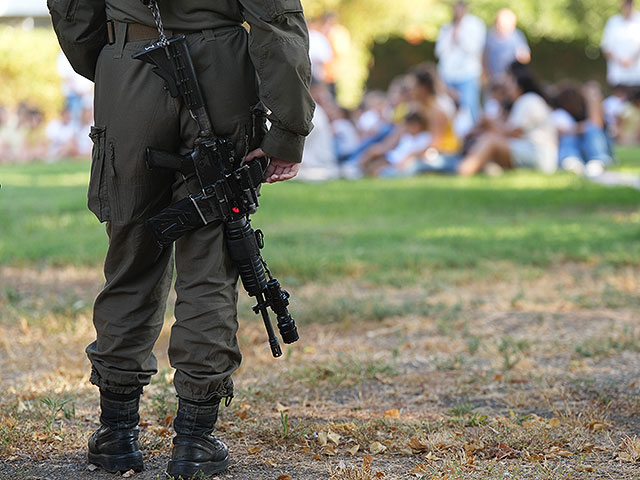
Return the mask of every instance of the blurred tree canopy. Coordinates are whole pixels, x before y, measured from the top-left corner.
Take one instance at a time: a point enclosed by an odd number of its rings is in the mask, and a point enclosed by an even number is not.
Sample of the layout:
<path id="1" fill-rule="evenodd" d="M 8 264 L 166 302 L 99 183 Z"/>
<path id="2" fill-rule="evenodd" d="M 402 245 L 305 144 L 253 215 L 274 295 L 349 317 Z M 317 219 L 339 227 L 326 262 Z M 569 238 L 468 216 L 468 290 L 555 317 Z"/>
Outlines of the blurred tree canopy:
<path id="1" fill-rule="evenodd" d="M 349 53 L 358 64 L 351 67 L 351 72 L 343 71 L 342 81 L 338 83 L 340 98 L 344 103 L 352 106 L 357 102 L 362 86 L 366 80 L 371 59 L 370 50 L 374 41 L 382 42 L 391 36 L 401 36 L 411 43 L 418 43 L 424 40 L 435 41 L 441 25 L 451 20 L 451 6 L 455 0 L 302 0 L 307 17 L 312 18 L 329 11 L 336 11 L 341 22 L 351 33 L 354 52 Z M 493 24 L 497 11 L 507 6 L 518 15 L 518 25 L 531 40 L 541 39 L 570 42 L 579 40 L 593 46 L 598 45 L 606 19 L 619 11 L 621 0 L 510 0 L 468 0 L 469 11 L 483 19 L 489 25 Z"/>
<path id="2" fill-rule="evenodd" d="M 25 30 L 21 28 L 8 26 L 0 26 L 0 93 L 0 104 L 14 109 L 18 104 L 23 101 L 42 109 L 47 117 L 51 117 L 57 114 L 62 105 L 61 81 L 57 71 L 56 61 L 59 50 L 58 42 L 52 29 L 43 29 Z"/>
<path id="3" fill-rule="evenodd" d="M 344 56 L 338 70 L 338 83 L 339 99 L 343 104 L 353 107 L 359 102 L 363 88 L 368 77 L 372 59 L 371 50 L 374 42 L 383 42 L 390 37 L 403 37 L 411 43 L 434 41 L 441 25 L 450 21 L 452 0 L 302 0 L 308 19 L 330 11 L 337 12 L 340 21 L 350 32 L 352 47 Z M 52 29 L 37 29 L 30 31 L 8 26 L 0 26 L 0 104 L 14 106 L 21 101 L 28 101 L 43 108 L 49 117 L 63 105 L 55 61 L 59 48 Z M 469 10 L 492 25 L 496 12 L 507 5 L 518 15 L 520 27 L 531 40 L 544 39 L 553 41 L 582 41 L 596 49 L 606 20 L 619 10 L 621 0 L 512 0 L 508 3 L 504 0 L 468 0 Z"/>
<path id="4" fill-rule="evenodd" d="M 451 20 L 451 6 L 455 0 L 302 0 L 307 16 L 311 18 L 332 10 L 339 14 L 341 22 L 350 30 L 355 41 L 368 44 L 374 40 L 388 35 L 401 34 L 410 35 L 420 33 L 426 40 L 434 40 L 441 25 Z M 519 27 L 532 37 L 569 41 L 579 39 L 587 39 L 594 44 L 598 43 L 606 20 L 612 15 L 619 12 L 621 0 L 512 0 L 508 3 L 504 0 L 468 0 L 469 11 L 483 19 L 488 24 L 492 24 L 498 10 L 505 7 L 512 9 L 518 15 Z"/>

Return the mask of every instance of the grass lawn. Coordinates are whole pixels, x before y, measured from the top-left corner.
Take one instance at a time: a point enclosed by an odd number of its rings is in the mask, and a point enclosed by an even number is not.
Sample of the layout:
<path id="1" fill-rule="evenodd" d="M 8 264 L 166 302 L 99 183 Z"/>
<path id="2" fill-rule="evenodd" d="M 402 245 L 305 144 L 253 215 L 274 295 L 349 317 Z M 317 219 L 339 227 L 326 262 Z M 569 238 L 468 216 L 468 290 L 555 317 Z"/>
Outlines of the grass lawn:
<path id="1" fill-rule="evenodd" d="M 407 479 L 500 480 L 636 479 L 640 462 L 640 326 L 640 190 L 601 186 L 565 173 L 549 177 L 529 172 L 512 172 L 497 178 L 422 177 L 403 180 L 338 181 L 320 184 L 286 183 L 264 187 L 261 209 L 253 224 L 266 232 L 266 259 L 292 297 L 291 311 L 300 329 L 300 342 L 284 346 L 284 357 L 272 359 L 260 320 L 250 311 L 250 298 L 240 293 L 238 338 L 245 360 L 234 376 L 237 396 L 229 408 L 223 408 L 216 429 L 232 451 L 232 466 L 224 477 L 239 480 L 403 480 Z M 83 348 L 94 339 L 91 304 L 102 284 L 101 264 L 106 246 L 105 230 L 85 207 L 89 162 L 62 162 L 53 165 L 0 166 L 0 478 L 66 480 L 70 478 L 112 479 L 114 475 L 86 469 L 86 439 L 97 428 L 98 394 L 88 381 L 89 365 Z M 141 444 L 145 460 L 145 471 L 134 475 L 137 480 L 165 480 L 176 400 L 167 352 L 171 323 L 171 310 L 154 350 L 160 367 L 141 399 Z M 618 170 L 640 174 L 640 149 L 623 149 Z"/>
<path id="2" fill-rule="evenodd" d="M 330 281 L 340 277 L 365 278 L 372 282 L 397 284 L 420 282 L 426 270 L 475 267 L 490 268 L 493 263 L 506 261 L 519 265 L 545 265 L 567 261 L 619 265 L 640 263 L 640 191 L 627 188 L 607 188 L 565 173 L 549 177 L 529 172 L 516 172 L 493 178 L 424 177 L 393 180 L 338 181 L 320 184 L 288 183 L 264 186 L 261 210 L 254 217 L 254 227 L 264 229 L 266 237 L 265 257 L 277 274 L 291 282 Z M 62 162 L 54 165 L 0 166 L 0 264 L 23 265 L 100 265 L 106 245 L 104 229 L 85 207 L 89 162 Z M 621 170 L 640 172 L 640 150 L 621 150 Z"/>

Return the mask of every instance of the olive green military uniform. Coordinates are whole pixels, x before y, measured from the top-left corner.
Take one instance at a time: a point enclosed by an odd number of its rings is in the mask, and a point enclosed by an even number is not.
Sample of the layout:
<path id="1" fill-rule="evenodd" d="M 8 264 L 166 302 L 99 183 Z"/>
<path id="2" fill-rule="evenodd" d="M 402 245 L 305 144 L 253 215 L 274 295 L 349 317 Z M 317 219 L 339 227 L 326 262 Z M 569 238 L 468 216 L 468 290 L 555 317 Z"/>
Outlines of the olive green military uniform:
<path id="1" fill-rule="evenodd" d="M 198 127 L 179 99 L 172 99 L 150 65 L 131 57 L 151 42 L 147 39 L 131 41 L 127 31 L 133 23 L 156 28 L 150 11 L 137 0 L 107 0 L 107 17 L 114 21 L 115 39 L 100 52 L 95 77 L 95 125 L 91 134 L 94 144 L 88 206 L 107 227 L 109 245 L 104 267 L 106 285 L 95 301 L 94 316 L 97 339 L 86 348 L 92 367 L 91 382 L 109 391 L 126 394 L 148 384 L 157 367 L 152 349 L 161 329 L 175 260 L 177 300 L 169 350 L 170 361 L 176 372 L 174 383 L 179 397 L 197 402 L 232 395 L 231 375 L 242 360 L 236 339 L 237 271 L 226 254 L 221 223 L 210 224 L 180 238 L 173 249 L 157 247 L 143 221 L 199 187 L 185 183 L 170 172 L 147 170 L 143 156 L 146 146 L 183 154 L 192 150 Z M 168 34 L 187 33 L 188 44 L 217 136 L 232 136 L 238 156 L 260 146 L 268 155 L 292 162 L 300 161 L 304 140 L 311 128 L 313 104 L 308 92 L 309 79 L 308 34 L 299 0 L 158 0 L 163 22 Z M 270 111 L 271 129 L 264 135 L 264 125 L 252 117 L 251 108 L 261 99 Z M 246 20 L 250 31 L 241 26 Z"/>

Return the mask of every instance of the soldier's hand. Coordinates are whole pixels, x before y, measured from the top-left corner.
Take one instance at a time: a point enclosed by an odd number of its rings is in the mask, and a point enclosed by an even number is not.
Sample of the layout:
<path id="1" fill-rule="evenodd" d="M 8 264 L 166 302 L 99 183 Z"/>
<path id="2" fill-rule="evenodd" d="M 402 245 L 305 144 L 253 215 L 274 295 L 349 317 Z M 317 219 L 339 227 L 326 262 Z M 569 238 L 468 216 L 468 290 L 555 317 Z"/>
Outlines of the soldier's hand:
<path id="1" fill-rule="evenodd" d="M 300 163 L 291 162 L 279 159 L 274 157 L 270 157 L 270 162 L 265 172 L 264 179 L 264 183 L 274 183 L 280 181 L 288 180 L 296 176 L 300 167 Z M 245 160 L 250 161 L 256 158 L 259 158 L 267 156 L 265 152 L 259 148 L 250 152 L 247 156 Z"/>

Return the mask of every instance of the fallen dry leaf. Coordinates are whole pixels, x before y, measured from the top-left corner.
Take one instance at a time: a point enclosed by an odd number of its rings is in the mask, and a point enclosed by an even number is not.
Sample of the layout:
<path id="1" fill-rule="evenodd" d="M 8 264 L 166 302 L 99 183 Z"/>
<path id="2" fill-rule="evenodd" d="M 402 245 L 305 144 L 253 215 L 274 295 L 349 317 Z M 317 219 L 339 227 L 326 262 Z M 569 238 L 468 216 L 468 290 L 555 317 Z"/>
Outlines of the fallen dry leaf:
<path id="1" fill-rule="evenodd" d="M 559 419 L 554 417 L 555 418 L 550 419 L 549 422 L 548 421 L 550 427 L 554 428 L 558 428 L 561 424 L 561 423 Z"/>
<path id="2" fill-rule="evenodd" d="M 292 477 L 287 474 L 280 474 L 282 475 L 278 476 L 276 480 L 293 480 Z"/>
<path id="3" fill-rule="evenodd" d="M 470 456 L 476 453 L 476 452 L 480 452 L 484 450 L 486 447 L 482 440 L 478 440 L 476 441 L 468 442 L 464 444 L 464 448 L 466 455 Z"/>
<path id="4" fill-rule="evenodd" d="M 429 451 L 429 447 L 426 442 L 416 437 L 413 437 L 409 440 L 408 445 L 414 453 L 421 453 Z"/>
<path id="5" fill-rule="evenodd" d="M 424 475 L 428 475 L 430 473 L 430 469 L 426 464 L 422 463 L 418 463 L 409 473 L 410 474 L 420 476 Z"/>
<path id="6" fill-rule="evenodd" d="M 591 431 L 596 432 L 604 430 L 607 428 L 607 424 L 606 424 L 602 422 L 594 422 L 590 423 L 589 428 Z"/>
<path id="7" fill-rule="evenodd" d="M 260 453 L 262 451 L 262 447 L 258 445 L 257 445 L 247 449 L 247 452 L 252 455 Z"/>
<path id="8" fill-rule="evenodd" d="M 352 454 L 350 455 L 355 455 L 359 450 L 361 445 L 357 444 L 352 447 L 353 448 L 348 449 L 348 453 Z"/>
<path id="9" fill-rule="evenodd" d="M 249 418 L 249 414 L 247 410 L 242 410 L 234 414 L 234 416 L 239 418 L 243 420 L 245 420 Z"/>
<path id="10" fill-rule="evenodd" d="M 279 403 L 278 402 L 276 408 L 279 413 L 285 412 L 289 411 L 289 407 L 283 405 Z"/>
<path id="11" fill-rule="evenodd" d="M 331 456 L 335 456 L 336 454 L 334 445 L 330 444 L 328 444 L 323 447 L 322 452 L 324 455 Z"/>
<path id="12" fill-rule="evenodd" d="M 513 384 L 521 384 L 528 383 L 528 379 L 524 378 L 513 378 L 509 381 Z"/>
<path id="13" fill-rule="evenodd" d="M 264 463 L 269 466 L 274 468 L 278 467 L 278 464 L 273 461 L 269 459 L 266 459 Z"/>
<path id="14" fill-rule="evenodd" d="M 369 472 L 373 461 L 373 457 L 370 455 L 365 455 L 363 459 L 362 468 L 363 472 Z"/>
<path id="15" fill-rule="evenodd" d="M 400 418 L 400 413 L 398 409 L 390 409 L 385 412 L 385 417 L 388 418 Z"/>
<path id="16" fill-rule="evenodd" d="M 174 414 L 173 413 L 169 413 L 164 419 L 162 422 L 162 424 L 166 426 L 170 426 L 172 423 L 174 418 Z"/>
<path id="17" fill-rule="evenodd" d="M 335 445 L 339 445 L 341 436 L 335 432 L 329 431 L 327 435 L 328 440 L 331 440 Z"/>
<path id="18" fill-rule="evenodd" d="M 586 444 L 581 447 L 580 446 L 579 452 L 587 454 L 593 452 L 595 448 L 595 445 L 593 444 Z"/>
<path id="19" fill-rule="evenodd" d="M 372 455 L 383 453 L 387 448 L 386 446 L 379 442 L 374 442 L 370 445 L 369 450 Z"/>
<path id="20" fill-rule="evenodd" d="M 33 439 L 37 441 L 48 442 L 52 439 L 47 432 L 35 432 L 33 435 Z"/>
<path id="21" fill-rule="evenodd" d="M 318 434 L 318 442 L 319 442 L 321 446 L 323 446 L 327 445 L 328 437 L 328 436 L 327 432 L 323 431 Z"/>
<path id="22" fill-rule="evenodd" d="M 124 478 L 129 478 L 135 475 L 135 471 L 132 469 L 122 474 L 123 479 Z"/>
<path id="23" fill-rule="evenodd" d="M 561 457 L 566 458 L 573 456 L 573 453 L 569 451 L 565 450 L 560 447 L 556 445 L 554 445 L 549 449 L 547 453 L 552 456 L 557 456 Z"/>
<path id="24" fill-rule="evenodd" d="M 577 468 L 578 470 L 583 471 L 590 472 L 594 472 L 594 467 L 590 465 L 579 465 Z"/>
<path id="25" fill-rule="evenodd" d="M 422 457 L 431 462 L 436 461 L 442 460 L 441 459 L 431 452 L 428 452 L 428 454 Z"/>
<path id="26" fill-rule="evenodd" d="M 331 425 L 332 429 L 343 435 L 353 435 L 358 431 L 358 427 L 352 422 L 346 423 L 338 423 L 336 424 L 332 422 Z"/>
<path id="27" fill-rule="evenodd" d="M 89 464 L 87 468 L 88 470 L 92 472 L 98 469 L 99 468 L 98 466 L 93 464 Z"/>
<path id="28" fill-rule="evenodd" d="M 515 454 L 516 454 L 516 450 L 515 450 L 506 444 L 504 443 L 499 443 L 494 454 L 494 455 L 498 460 L 502 460 L 511 457 Z"/>

